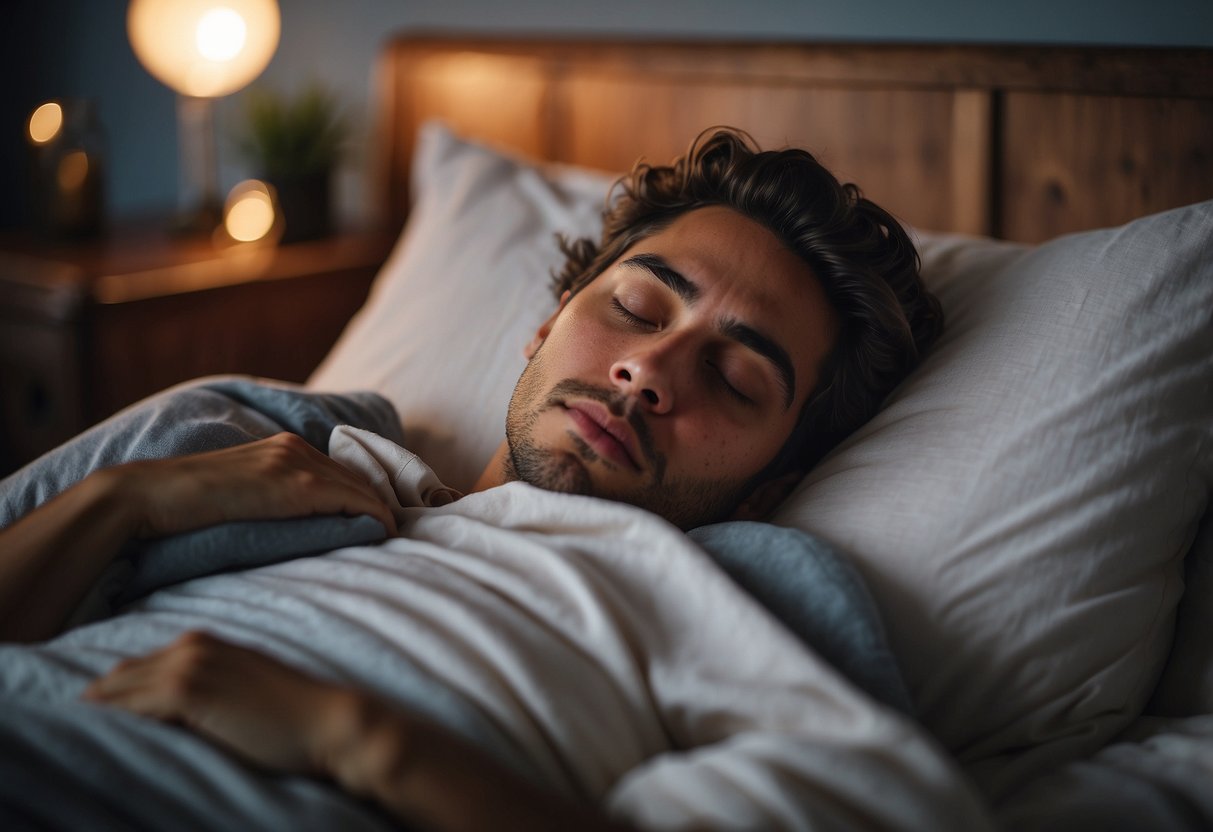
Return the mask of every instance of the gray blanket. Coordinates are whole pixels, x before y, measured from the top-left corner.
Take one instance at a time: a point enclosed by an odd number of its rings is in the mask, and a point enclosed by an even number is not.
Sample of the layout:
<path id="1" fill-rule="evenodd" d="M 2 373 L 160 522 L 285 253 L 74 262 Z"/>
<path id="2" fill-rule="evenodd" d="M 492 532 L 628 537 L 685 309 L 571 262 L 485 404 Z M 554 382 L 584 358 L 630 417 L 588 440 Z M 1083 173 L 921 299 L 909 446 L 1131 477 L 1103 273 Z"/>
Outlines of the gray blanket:
<path id="1" fill-rule="evenodd" d="M 308 392 L 290 385 L 235 377 L 202 379 L 161 393 L 101 423 L 0 482 L 0 528 L 7 525 L 97 469 L 135 460 L 171 457 L 231 447 L 285 431 L 298 434 L 323 453 L 327 451 L 329 435 L 337 424 L 366 428 L 401 444 L 403 440 L 399 420 L 392 405 L 374 393 L 336 395 Z M 383 539 L 384 527 L 371 517 L 325 517 L 228 523 L 162 539 L 132 545 L 116 560 L 72 618 L 71 627 L 109 616 L 115 608 L 163 586 L 227 569 L 248 567 Z"/>
<path id="2" fill-rule="evenodd" d="M 147 615 L 120 615 L 35 647 L 0 646 L 0 827 L 70 829 L 209 828 L 377 829 L 392 825 L 376 810 L 319 781 L 262 773 L 186 731 L 126 713 L 79 703 L 79 691 L 121 657 L 151 651 L 196 621 Z M 391 406 L 374 394 L 337 396 L 231 378 L 208 380 L 169 391 L 108 421 L 0 483 L 0 525 L 9 523 L 98 467 L 135 459 L 198 452 L 250 441 L 286 429 L 325 451 L 332 426 L 343 423 L 366 428 L 401 442 L 399 425 Z M 877 612 L 853 569 L 826 546 L 802 534 L 760 523 L 709 526 L 692 534 L 719 565 L 791 629 L 876 698 L 906 711 L 910 701 L 884 638 Z M 369 518 L 333 518 L 228 524 L 129 550 L 107 574 L 77 616 L 78 623 L 110 615 L 115 608 L 169 584 L 219 571 L 243 569 L 383 538 L 383 526 Z M 377 688 L 482 747 L 525 777 L 532 773 L 511 742 L 475 708 L 413 667 L 388 659 L 366 636 L 327 619 L 306 637 L 314 652 L 278 655 L 300 669 Z M 268 653 L 279 610 L 259 598 L 254 587 L 204 624 L 218 635 L 247 641 L 250 633 L 265 633 Z"/>

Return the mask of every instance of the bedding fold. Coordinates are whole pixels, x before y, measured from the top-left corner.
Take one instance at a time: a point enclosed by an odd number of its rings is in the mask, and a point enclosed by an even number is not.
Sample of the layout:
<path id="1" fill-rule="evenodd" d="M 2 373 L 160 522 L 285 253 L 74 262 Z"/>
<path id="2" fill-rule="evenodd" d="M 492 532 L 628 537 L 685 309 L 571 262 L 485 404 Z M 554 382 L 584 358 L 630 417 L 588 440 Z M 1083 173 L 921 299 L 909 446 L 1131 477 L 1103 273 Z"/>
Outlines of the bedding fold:
<path id="1" fill-rule="evenodd" d="M 524 777 L 648 828 L 813 828 L 981 830 L 990 822 L 968 781 L 926 731 L 849 680 L 824 655 L 867 651 L 869 680 L 892 672 L 870 604 L 837 601 L 848 575 L 813 546 L 803 546 L 769 576 L 789 586 L 790 563 L 800 560 L 816 569 L 793 616 L 758 603 L 762 583 L 737 571 L 749 552 L 778 545 L 779 534 L 744 528 L 733 542 L 733 578 L 722 569 L 731 535 L 717 536 L 714 556 L 656 515 L 620 503 L 543 491 L 518 482 L 457 499 L 421 460 L 391 440 L 359 428 L 338 426 L 325 441 L 332 456 L 361 472 L 394 506 L 401 537 L 299 557 L 281 557 L 161 586 L 106 617 L 35 646 L 0 645 L 0 812 L 55 828 L 80 828 L 80 812 L 92 811 L 89 828 L 228 828 L 373 829 L 394 827 L 377 810 L 323 782 L 262 772 L 190 732 L 77 699 L 85 686 L 119 660 L 147 654 L 192 629 L 256 649 L 314 676 L 362 689 L 446 727 Z M 127 414 L 129 433 L 166 431 L 138 414 Z M 183 393 L 223 409 L 213 389 Z M 243 414 L 273 433 L 283 424 L 275 418 Z M 47 791 L 82 799 L 45 803 Z M 31 771 L 46 788 L 25 787 Z"/>
<path id="2" fill-rule="evenodd" d="M 174 387 L 135 405 L 102 422 L 0 482 L 0 527 L 4 527 L 98 469 L 132 461 L 213 451 L 261 439 L 283 431 L 297 434 L 326 454 L 331 433 L 337 425 L 351 425 L 371 430 L 398 443 L 403 441 L 399 420 L 392 405 L 379 395 L 367 392 L 337 395 L 307 391 L 295 385 L 245 377 L 207 377 Z M 100 578 L 70 619 L 70 627 L 109 616 L 116 608 L 160 587 L 203 574 L 268 563 L 348 545 L 381 540 L 386 535 L 381 523 L 369 517 L 330 516 L 284 520 L 232 522 L 128 546 Z"/>

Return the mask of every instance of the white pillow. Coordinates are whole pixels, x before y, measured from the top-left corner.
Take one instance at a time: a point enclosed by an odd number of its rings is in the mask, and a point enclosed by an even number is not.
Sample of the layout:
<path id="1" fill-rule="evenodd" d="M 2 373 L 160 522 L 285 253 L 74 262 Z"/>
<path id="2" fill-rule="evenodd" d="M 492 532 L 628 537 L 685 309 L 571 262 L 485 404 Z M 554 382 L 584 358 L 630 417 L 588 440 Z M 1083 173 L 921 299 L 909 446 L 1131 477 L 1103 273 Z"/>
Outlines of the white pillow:
<path id="1" fill-rule="evenodd" d="M 1181 717 L 1213 713 L 1213 513 L 1207 513 L 1186 560 L 1184 574 L 1184 595 L 1177 612 L 1175 638 L 1165 670 L 1147 710 L 1148 714 L 1171 717 Z"/>
<path id="2" fill-rule="evenodd" d="M 405 231 L 377 278 L 367 301 L 307 383 L 310 388 L 338 391 L 374 389 L 393 402 L 401 416 L 409 449 L 424 458 L 446 484 L 466 492 L 474 483 L 504 436 L 505 414 L 511 392 L 525 364 L 523 349 L 535 331 L 557 306 L 548 275 L 565 260 L 557 247 L 556 233 L 597 236 L 601 228 L 601 213 L 613 176 L 566 167 L 539 168 L 455 137 L 441 124 L 429 123 L 420 130 L 411 173 L 413 204 Z"/>
<path id="3" fill-rule="evenodd" d="M 809 475 L 774 520 L 820 534 L 853 556 L 878 601 L 923 719 L 989 792 L 1000 794 L 1030 769 L 1097 749 L 1142 711 L 1168 653 L 1184 557 L 1209 498 L 1213 464 L 1213 201 L 1140 219 L 1121 228 L 1066 236 L 1034 248 L 954 236 L 927 236 L 921 244 L 925 277 L 944 305 L 948 328 L 921 368 L 892 395 L 880 413 Z"/>
<path id="4" fill-rule="evenodd" d="M 1009 787 L 1022 770 L 1098 747 L 1140 711 L 1166 657 L 1178 594 L 1180 561 L 1208 499 L 1213 425 L 1213 202 L 1145 218 L 1120 229 L 1074 235 L 1035 248 L 949 235 L 922 235 L 924 274 L 943 302 L 949 325 L 937 348 L 874 420 L 819 466 L 779 511 L 775 521 L 822 535 L 852 554 L 876 596 L 924 720 L 992 792 Z M 418 192 L 407 232 L 377 281 L 370 299 L 309 384 L 331 390 L 377 389 L 401 412 L 409 444 L 453 487 L 473 483 L 504 434 L 504 411 L 523 362 L 521 348 L 554 305 L 547 273 L 562 260 L 551 238 L 556 231 L 595 232 L 610 177 L 566 169 L 537 168 L 428 127 L 421 134 L 412 177 Z"/>

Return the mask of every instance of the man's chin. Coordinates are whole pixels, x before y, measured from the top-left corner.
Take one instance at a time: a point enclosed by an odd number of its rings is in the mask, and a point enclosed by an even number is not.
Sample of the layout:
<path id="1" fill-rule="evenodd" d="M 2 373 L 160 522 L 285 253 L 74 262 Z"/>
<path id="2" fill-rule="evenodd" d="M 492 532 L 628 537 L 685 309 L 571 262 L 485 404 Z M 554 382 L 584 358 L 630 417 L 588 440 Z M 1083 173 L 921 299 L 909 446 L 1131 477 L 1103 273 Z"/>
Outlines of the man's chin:
<path id="1" fill-rule="evenodd" d="M 593 495 L 595 491 L 591 475 L 583 463 L 576 455 L 568 452 L 547 454 L 538 457 L 527 454 L 515 455 L 513 461 L 514 473 L 517 479 L 543 489 L 563 493 L 583 495 Z"/>

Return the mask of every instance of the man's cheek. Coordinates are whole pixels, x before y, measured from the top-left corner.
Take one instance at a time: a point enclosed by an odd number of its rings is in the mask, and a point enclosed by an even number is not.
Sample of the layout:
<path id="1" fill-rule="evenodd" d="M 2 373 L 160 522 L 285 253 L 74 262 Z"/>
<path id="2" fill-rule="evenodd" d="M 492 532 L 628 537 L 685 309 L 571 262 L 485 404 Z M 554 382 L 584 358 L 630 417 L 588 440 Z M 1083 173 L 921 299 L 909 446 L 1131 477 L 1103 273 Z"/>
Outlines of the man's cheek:
<path id="1" fill-rule="evenodd" d="M 530 426 L 529 432 L 533 442 L 543 446 L 549 445 L 555 439 L 559 438 L 562 432 L 559 428 L 556 410 L 549 408 L 534 414 L 534 418 Z"/>

